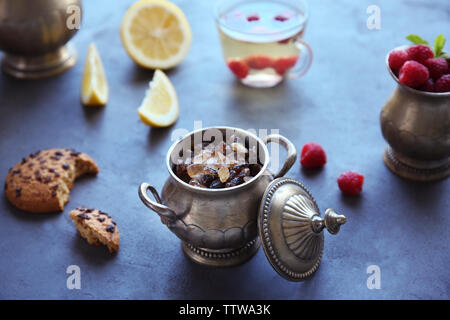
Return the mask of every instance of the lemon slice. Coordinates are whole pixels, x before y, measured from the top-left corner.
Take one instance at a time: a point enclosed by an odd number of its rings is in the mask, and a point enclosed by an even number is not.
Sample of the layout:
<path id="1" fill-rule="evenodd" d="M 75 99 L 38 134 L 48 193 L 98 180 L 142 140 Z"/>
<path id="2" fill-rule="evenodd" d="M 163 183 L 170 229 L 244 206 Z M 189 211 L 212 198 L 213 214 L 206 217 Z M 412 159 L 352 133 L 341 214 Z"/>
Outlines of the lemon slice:
<path id="1" fill-rule="evenodd" d="M 108 99 L 108 87 L 102 63 L 98 52 L 93 42 L 89 47 L 85 64 L 84 68 L 81 91 L 81 100 L 84 106 L 102 106 L 106 104 Z"/>
<path id="2" fill-rule="evenodd" d="M 121 27 L 121 37 L 124 48 L 130 57 L 139 65 L 146 68 L 159 69 L 165 69 L 173 67 L 179 64 L 185 57 L 190 47 L 191 41 L 191 30 L 188 22 L 184 14 L 178 6 L 166 0 L 140 0 L 131 6 L 126 13 L 123 19 Z"/>
<path id="3" fill-rule="evenodd" d="M 176 92 L 168 77 L 160 70 L 156 70 L 152 80 L 149 84 L 149 88 L 143 101 L 138 110 L 139 115 L 142 121 L 148 125 L 155 127 L 166 127 L 172 125 L 178 119 L 179 113 L 178 100 Z"/>

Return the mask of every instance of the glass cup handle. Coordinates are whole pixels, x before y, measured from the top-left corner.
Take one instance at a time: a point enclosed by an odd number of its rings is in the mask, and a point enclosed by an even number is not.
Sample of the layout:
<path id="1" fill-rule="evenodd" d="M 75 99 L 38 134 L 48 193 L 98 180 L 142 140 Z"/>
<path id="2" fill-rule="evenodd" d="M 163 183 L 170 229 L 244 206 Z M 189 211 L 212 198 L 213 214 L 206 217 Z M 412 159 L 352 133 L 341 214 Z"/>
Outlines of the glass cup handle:
<path id="1" fill-rule="evenodd" d="M 313 60 L 313 52 L 310 46 L 307 42 L 297 36 L 293 41 L 296 46 L 300 50 L 299 59 L 293 69 L 288 73 L 288 77 L 292 79 L 300 78 L 306 74 L 310 68 Z"/>

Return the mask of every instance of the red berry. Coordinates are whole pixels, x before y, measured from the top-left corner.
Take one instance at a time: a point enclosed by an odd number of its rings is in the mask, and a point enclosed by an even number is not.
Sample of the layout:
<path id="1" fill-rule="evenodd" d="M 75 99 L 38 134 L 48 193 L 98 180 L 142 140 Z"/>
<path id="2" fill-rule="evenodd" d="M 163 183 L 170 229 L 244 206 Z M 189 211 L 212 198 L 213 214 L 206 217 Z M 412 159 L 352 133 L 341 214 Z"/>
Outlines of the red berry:
<path id="1" fill-rule="evenodd" d="M 442 58 L 430 58 L 425 61 L 424 65 L 428 68 L 430 75 L 430 77 L 434 79 L 435 80 L 439 79 L 441 76 L 447 73 L 449 66 L 446 59 Z"/>
<path id="2" fill-rule="evenodd" d="M 446 74 L 439 78 L 435 83 L 435 92 L 450 92 L 450 74 Z"/>
<path id="3" fill-rule="evenodd" d="M 435 57 L 434 56 L 433 52 L 429 46 L 418 44 L 419 45 L 414 45 L 408 48 L 407 51 L 409 59 L 407 60 L 413 60 L 419 62 L 423 64 L 427 59 L 431 58 Z"/>
<path id="4" fill-rule="evenodd" d="M 280 15 L 278 15 L 274 17 L 275 20 L 283 22 L 289 19 L 290 18 Z"/>
<path id="5" fill-rule="evenodd" d="M 435 90 L 434 86 L 435 86 L 434 82 L 432 78 L 429 78 L 423 85 L 418 88 L 419 90 L 429 92 L 434 92 Z"/>
<path id="6" fill-rule="evenodd" d="M 260 19 L 258 15 L 256 14 L 252 14 L 254 15 L 247 16 L 247 21 L 251 22 L 254 21 L 258 21 Z"/>
<path id="7" fill-rule="evenodd" d="M 248 75 L 249 71 L 249 67 L 248 66 L 244 61 L 238 60 L 229 60 L 228 62 L 228 66 L 233 73 L 239 78 L 244 78 Z"/>
<path id="8" fill-rule="evenodd" d="M 388 61 L 390 68 L 394 71 L 399 71 L 400 69 L 403 65 L 408 59 L 408 54 L 406 51 L 402 50 L 394 50 L 389 54 Z"/>
<path id="9" fill-rule="evenodd" d="M 399 75 L 399 80 L 401 83 L 413 88 L 417 88 L 424 84 L 428 80 L 429 76 L 429 72 L 427 68 L 423 65 L 415 61 L 407 61 L 400 70 Z"/>
<path id="10" fill-rule="evenodd" d="M 256 56 L 251 56 L 246 58 L 245 60 L 248 66 L 252 69 L 258 69 L 256 70 L 273 67 L 274 61 L 271 57 L 263 55 L 254 55 Z"/>
<path id="11" fill-rule="evenodd" d="M 325 165 L 327 160 L 326 154 L 323 148 L 319 144 L 311 142 L 304 145 L 301 151 L 301 157 L 300 161 L 302 166 L 306 168 L 317 168 L 321 167 Z"/>
<path id="12" fill-rule="evenodd" d="M 364 182 L 364 176 L 356 172 L 352 171 L 348 171 L 340 174 L 337 180 L 340 189 L 344 194 L 351 195 L 357 195 L 362 191 L 362 187 Z"/>
<path id="13" fill-rule="evenodd" d="M 283 76 L 287 70 L 291 68 L 297 63 L 298 57 L 299 56 L 290 56 L 292 57 L 287 57 L 279 58 L 275 61 L 274 66 L 273 66 L 275 70 L 279 75 Z"/>

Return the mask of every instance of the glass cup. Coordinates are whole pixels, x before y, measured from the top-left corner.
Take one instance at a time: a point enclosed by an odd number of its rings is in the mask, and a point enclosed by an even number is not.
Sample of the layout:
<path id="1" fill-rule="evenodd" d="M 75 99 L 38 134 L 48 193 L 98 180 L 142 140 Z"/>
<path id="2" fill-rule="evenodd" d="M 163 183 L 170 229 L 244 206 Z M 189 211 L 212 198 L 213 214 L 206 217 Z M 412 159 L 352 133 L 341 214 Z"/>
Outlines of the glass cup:
<path id="1" fill-rule="evenodd" d="M 311 47 L 302 39 L 308 19 L 308 9 L 306 1 L 302 0 L 219 0 L 215 8 L 215 18 L 221 42 L 224 57 L 228 67 L 243 84 L 253 87 L 272 87 L 278 84 L 285 78 L 299 78 L 306 74 L 311 65 L 313 56 Z"/>

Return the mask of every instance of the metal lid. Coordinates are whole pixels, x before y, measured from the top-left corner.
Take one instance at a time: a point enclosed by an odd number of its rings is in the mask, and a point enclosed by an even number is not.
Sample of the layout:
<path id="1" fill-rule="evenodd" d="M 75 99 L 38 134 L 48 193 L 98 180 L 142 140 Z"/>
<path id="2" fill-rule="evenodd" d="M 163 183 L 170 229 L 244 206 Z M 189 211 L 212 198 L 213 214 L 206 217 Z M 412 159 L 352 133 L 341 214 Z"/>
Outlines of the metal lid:
<path id="1" fill-rule="evenodd" d="M 291 281 L 301 281 L 310 276 L 316 271 L 320 264 L 324 245 L 324 238 L 322 230 L 326 227 L 331 234 L 337 234 L 341 225 L 346 222 L 345 216 L 336 214 L 331 208 L 326 210 L 324 220 L 320 216 L 320 211 L 313 197 L 307 188 L 298 181 L 287 178 L 278 178 L 270 183 L 265 192 L 261 202 L 258 218 L 258 230 L 265 254 L 274 269 L 283 277 Z"/>

